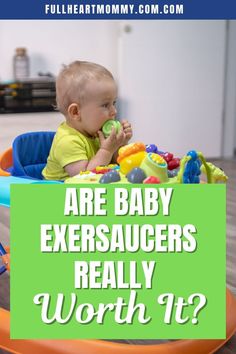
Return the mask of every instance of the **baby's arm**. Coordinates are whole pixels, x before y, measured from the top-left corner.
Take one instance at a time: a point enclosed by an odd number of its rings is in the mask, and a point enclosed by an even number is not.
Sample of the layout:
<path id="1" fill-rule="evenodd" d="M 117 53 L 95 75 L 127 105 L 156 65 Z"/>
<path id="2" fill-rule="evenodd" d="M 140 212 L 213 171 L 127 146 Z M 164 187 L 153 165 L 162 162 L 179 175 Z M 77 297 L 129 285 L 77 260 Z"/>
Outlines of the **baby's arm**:
<path id="1" fill-rule="evenodd" d="M 126 138 L 125 134 L 122 129 L 117 135 L 113 127 L 111 135 L 106 139 L 101 131 L 98 132 L 100 143 L 100 148 L 94 157 L 90 161 L 86 160 L 82 160 L 71 163 L 65 166 L 65 170 L 71 177 L 74 176 L 82 171 L 91 170 L 95 168 L 100 165 L 108 165 L 111 161 L 113 155 L 118 148 L 124 144 Z"/>
<path id="2" fill-rule="evenodd" d="M 112 156 L 112 154 L 108 151 L 100 148 L 97 153 L 90 161 L 86 160 L 82 160 L 71 163 L 65 166 L 65 169 L 68 174 L 72 177 L 80 173 L 81 171 L 92 170 L 98 166 L 101 165 L 106 165 L 110 163 Z"/>

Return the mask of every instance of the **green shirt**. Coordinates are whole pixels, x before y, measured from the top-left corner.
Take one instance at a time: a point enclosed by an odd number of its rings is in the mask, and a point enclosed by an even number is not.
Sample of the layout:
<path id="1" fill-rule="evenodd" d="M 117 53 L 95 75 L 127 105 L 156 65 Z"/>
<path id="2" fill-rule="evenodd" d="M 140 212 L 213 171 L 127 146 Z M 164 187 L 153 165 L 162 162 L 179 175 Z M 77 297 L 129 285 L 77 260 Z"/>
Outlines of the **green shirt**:
<path id="1" fill-rule="evenodd" d="M 91 160 L 93 156 L 95 156 L 99 148 L 99 138 L 89 138 L 85 136 L 78 131 L 71 127 L 64 121 L 59 127 L 55 135 L 47 162 L 46 166 L 43 170 L 42 173 L 45 179 L 50 180 L 64 180 L 69 176 L 65 170 L 64 167 L 69 164 L 77 161 L 86 160 Z"/>

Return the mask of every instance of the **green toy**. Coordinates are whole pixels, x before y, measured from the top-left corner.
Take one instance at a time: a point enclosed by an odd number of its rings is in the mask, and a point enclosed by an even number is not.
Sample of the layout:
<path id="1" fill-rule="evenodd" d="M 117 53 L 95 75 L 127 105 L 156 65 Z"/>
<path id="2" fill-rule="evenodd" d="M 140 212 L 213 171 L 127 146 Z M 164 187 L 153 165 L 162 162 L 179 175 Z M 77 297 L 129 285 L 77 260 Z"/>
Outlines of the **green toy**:
<path id="1" fill-rule="evenodd" d="M 113 127 L 115 128 L 116 134 L 118 134 L 121 128 L 121 123 L 119 121 L 115 120 L 109 120 L 105 122 L 102 128 L 102 131 L 105 137 L 107 138 L 111 133 Z"/>
<path id="2" fill-rule="evenodd" d="M 146 176 L 152 176 L 157 177 L 160 179 L 161 183 L 167 183 L 169 179 L 168 180 L 167 168 L 167 164 L 163 157 L 157 154 L 153 153 L 148 153 L 144 158 L 141 164 L 140 163 L 140 167 L 146 174 Z"/>

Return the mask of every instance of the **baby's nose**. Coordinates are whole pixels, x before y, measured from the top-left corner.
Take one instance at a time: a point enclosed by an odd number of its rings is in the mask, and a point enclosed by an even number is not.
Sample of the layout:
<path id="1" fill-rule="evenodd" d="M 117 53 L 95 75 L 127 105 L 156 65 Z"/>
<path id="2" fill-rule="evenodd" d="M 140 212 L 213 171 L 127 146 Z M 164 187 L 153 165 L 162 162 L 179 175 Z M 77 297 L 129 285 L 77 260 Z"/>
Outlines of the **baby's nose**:
<path id="1" fill-rule="evenodd" d="M 113 105 L 110 111 L 110 116 L 113 118 L 116 116 L 117 112 L 115 105 L 114 107 Z"/>

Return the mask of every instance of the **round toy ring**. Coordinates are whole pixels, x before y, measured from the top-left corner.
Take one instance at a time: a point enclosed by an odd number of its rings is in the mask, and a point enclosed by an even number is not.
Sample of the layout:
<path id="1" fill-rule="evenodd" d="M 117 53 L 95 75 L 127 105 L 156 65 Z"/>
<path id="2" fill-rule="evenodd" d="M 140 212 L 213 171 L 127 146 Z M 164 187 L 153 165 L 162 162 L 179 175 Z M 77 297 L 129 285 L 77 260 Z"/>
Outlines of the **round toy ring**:
<path id="1" fill-rule="evenodd" d="M 119 121 L 113 120 L 109 120 L 105 122 L 102 128 L 103 133 L 105 137 L 107 137 L 111 134 L 113 126 L 115 128 L 116 134 L 118 134 L 121 128 L 121 123 Z"/>

